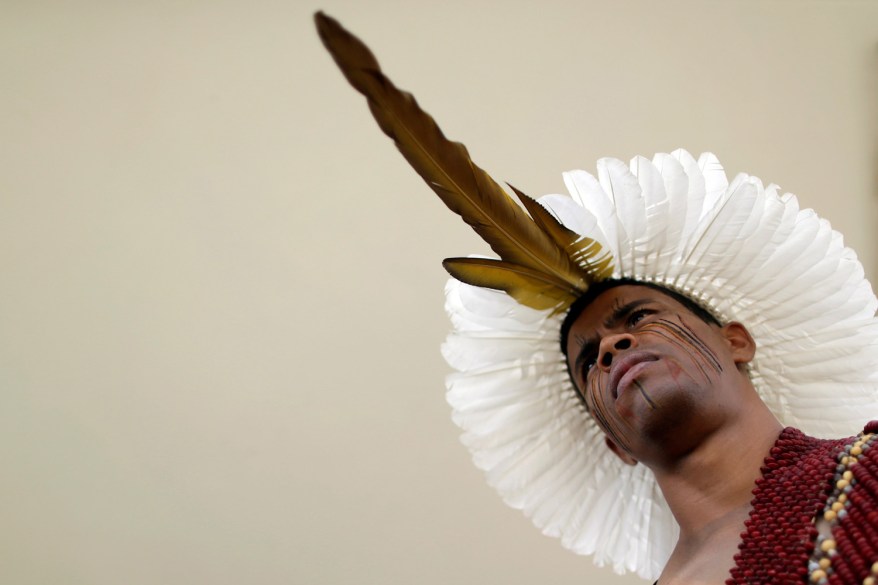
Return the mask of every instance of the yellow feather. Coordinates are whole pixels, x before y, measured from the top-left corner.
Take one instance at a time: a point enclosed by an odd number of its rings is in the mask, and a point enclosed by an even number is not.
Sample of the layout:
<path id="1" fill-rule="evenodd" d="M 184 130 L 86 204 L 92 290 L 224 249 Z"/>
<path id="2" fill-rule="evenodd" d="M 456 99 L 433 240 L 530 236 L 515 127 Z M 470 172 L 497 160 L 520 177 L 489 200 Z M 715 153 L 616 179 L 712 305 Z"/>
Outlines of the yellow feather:
<path id="1" fill-rule="evenodd" d="M 521 304 L 539 310 L 553 309 L 552 315 L 565 311 L 582 292 L 562 281 L 558 281 L 542 272 L 499 260 L 475 258 L 450 258 L 443 261 L 443 265 L 454 278 L 471 285 L 504 291 Z"/>
<path id="2" fill-rule="evenodd" d="M 587 237 L 583 237 L 566 248 L 571 257 L 579 266 L 583 270 L 587 273 L 589 282 L 599 282 L 611 278 L 614 270 L 614 266 L 613 259 L 609 252 L 605 252 L 600 244 L 596 241 Z"/>

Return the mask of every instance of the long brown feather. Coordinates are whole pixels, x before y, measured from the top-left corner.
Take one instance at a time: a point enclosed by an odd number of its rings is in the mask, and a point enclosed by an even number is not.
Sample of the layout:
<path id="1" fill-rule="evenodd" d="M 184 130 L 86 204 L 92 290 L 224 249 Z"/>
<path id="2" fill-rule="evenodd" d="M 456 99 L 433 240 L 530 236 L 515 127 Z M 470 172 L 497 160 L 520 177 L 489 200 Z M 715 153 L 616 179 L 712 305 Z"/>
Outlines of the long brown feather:
<path id="1" fill-rule="evenodd" d="M 367 98 L 371 111 L 382 130 L 395 141 L 397 147 L 412 166 L 448 206 L 470 224 L 503 260 L 544 272 L 579 288 L 583 286 L 583 273 L 566 252 L 524 212 L 487 173 L 474 164 L 462 144 L 448 140 L 432 118 L 419 107 L 413 96 L 398 89 L 381 71 L 376 59 L 365 45 L 333 19 L 322 13 L 316 13 L 315 19 L 320 37 L 349 82 Z"/>
<path id="2" fill-rule="evenodd" d="M 456 279 L 471 285 L 504 291 L 521 304 L 539 310 L 553 309 L 553 314 L 559 313 L 567 309 L 582 291 L 539 271 L 499 260 L 476 258 L 450 258 L 443 261 L 443 266 Z"/>

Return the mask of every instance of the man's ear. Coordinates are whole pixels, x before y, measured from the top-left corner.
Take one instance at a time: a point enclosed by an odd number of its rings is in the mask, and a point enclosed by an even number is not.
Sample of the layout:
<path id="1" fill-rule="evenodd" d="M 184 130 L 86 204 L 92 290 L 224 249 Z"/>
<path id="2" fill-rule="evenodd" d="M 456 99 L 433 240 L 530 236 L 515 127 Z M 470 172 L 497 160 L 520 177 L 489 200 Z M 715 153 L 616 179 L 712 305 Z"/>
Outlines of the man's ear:
<path id="1" fill-rule="evenodd" d="M 748 330 L 739 322 L 732 321 L 723 326 L 721 331 L 726 340 L 729 345 L 734 363 L 740 365 L 749 363 L 755 355 L 756 345 Z"/>
<path id="2" fill-rule="evenodd" d="M 633 466 L 638 464 L 637 460 L 632 457 L 629 453 L 624 450 L 608 437 L 605 437 L 605 442 L 608 448 L 620 459 L 626 464 Z"/>

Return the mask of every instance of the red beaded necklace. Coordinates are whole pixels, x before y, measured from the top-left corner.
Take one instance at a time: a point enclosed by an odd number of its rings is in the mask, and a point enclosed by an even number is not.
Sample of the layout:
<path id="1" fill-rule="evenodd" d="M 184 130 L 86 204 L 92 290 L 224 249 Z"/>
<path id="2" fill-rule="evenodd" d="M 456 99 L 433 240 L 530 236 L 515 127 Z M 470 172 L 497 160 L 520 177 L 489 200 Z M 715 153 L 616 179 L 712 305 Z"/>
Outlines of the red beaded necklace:
<path id="1" fill-rule="evenodd" d="M 753 493 L 752 508 L 743 533 L 727 585 L 746 584 L 802 584 L 809 581 L 809 560 L 814 552 L 818 532 L 813 520 L 824 510 L 831 491 L 835 488 L 841 460 L 854 439 L 826 440 L 812 438 L 793 428 L 785 428 L 765 460 Z M 832 530 L 838 555 L 866 568 L 866 572 L 848 570 L 848 562 L 831 561 L 834 569 L 828 577 L 819 581 L 831 584 L 861 583 L 869 573 L 869 565 L 878 559 L 874 527 L 878 525 L 878 481 L 874 478 L 878 467 L 878 449 L 872 449 L 862 454 L 857 465 L 851 468 L 852 475 L 860 479 L 855 489 L 849 489 L 846 498 L 850 503 L 843 518 L 834 523 Z M 878 431 L 878 422 L 867 425 L 866 432 Z"/>

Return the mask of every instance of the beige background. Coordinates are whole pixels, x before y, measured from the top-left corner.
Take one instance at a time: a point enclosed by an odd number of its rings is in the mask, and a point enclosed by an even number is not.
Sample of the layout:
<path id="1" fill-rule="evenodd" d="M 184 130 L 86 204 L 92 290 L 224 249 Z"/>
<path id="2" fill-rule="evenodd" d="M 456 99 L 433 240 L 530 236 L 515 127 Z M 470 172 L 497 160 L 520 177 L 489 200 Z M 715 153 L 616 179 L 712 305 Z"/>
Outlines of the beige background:
<path id="1" fill-rule="evenodd" d="M 224 1 L 60 2 L 5 0 L 0 34 L 0 582 L 20 584 L 264 584 L 631 583 L 567 552 L 501 504 L 469 462 L 444 403 L 439 345 L 448 327 L 442 309 L 442 257 L 487 251 L 409 170 L 324 53 L 311 26 L 313 3 Z M 788 2 L 450 1 L 446 3 L 324 0 L 321 5 L 368 41 L 398 84 L 414 91 L 452 137 L 465 140 L 478 163 L 533 195 L 562 191 L 561 170 L 593 167 L 598 156 L 629 157 L 677 148 L 715 151 L 731 173 L 742 169 L 794 191 L 842 230 L 876 276 L 876 103 L 878 71 L 878 2 Z"/>

